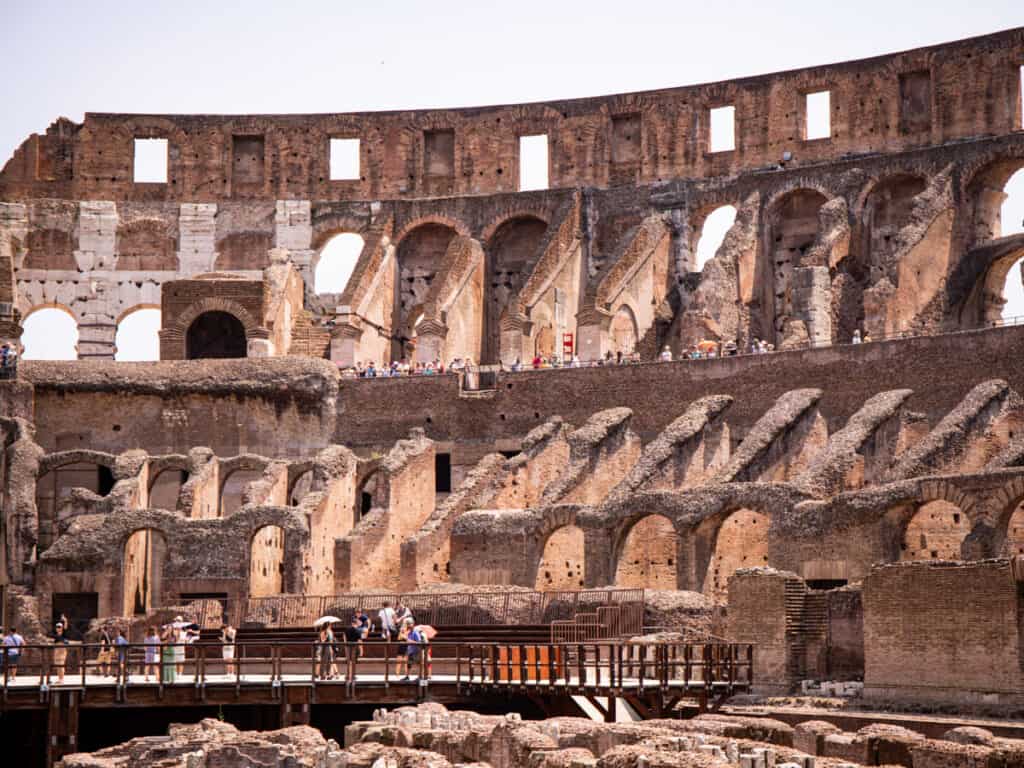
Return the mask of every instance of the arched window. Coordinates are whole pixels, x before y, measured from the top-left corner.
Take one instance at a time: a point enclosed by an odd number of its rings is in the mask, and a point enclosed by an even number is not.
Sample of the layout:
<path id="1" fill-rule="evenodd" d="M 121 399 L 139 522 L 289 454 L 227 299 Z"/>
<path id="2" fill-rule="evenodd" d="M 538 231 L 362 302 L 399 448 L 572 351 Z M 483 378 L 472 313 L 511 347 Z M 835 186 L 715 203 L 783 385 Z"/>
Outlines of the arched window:
<path id="1" fill-rule="evenodd" d="M 156 308 L 140 308 L 125 315 L 118 324 L 115 340 L 116 351 L 114 360 L 123 361 L 154 361 L 160 359 L 159 339 L 158 332 L 161 326 L 161 311 Z"/>
<path id="2" fill-rule="evenodd" d="M 24 331 L 22 337 L 25 359 L 54 360 L 77 360 L 78 327 L 74 317 L 65 308 L 47 307 L 31 312 L 23 323 Z"/>
<path id="3" fill-rule="evenodd" d="M 229 517 L 239 510 L 243 503 L 243 493 L 248 485 L 262 478 L 264 470 L 239 468 L 231 472 L 221 479 L 220 510 L 220 517 L 225 518 Z"/>
<path id="4" fill-rule="evenodd" d="M 1000 218 L 1003 237 L 1024 232 L 1024 167 L 1012 175 L 1003 190 L 1007 196 L 1002 205 Z M 1004 304 L 1001 317 L 1005 320 L 1024 317 L 1024 258 L 1020 258 L 1008 271 L 1003 290 Z"/>
<path id="5" fill-rule="evenodd" d="M 316 294 L 335 294 L 343 292 L 364 247 L 364 239 L 358 234 L 345 232 L 334 236 L 325 245 L 321 251 L 314 275 L 314 290 Z"/>
<path id="6" fill-rule="evenodd" d="M 709 259 L 714 258 L 722 244 L 727 233 L 736 221 L 737 209 L 731 205 L 725 205 L 714 210 L 705 218 L 697 245 L 695 271 L 701 272 Z"/>

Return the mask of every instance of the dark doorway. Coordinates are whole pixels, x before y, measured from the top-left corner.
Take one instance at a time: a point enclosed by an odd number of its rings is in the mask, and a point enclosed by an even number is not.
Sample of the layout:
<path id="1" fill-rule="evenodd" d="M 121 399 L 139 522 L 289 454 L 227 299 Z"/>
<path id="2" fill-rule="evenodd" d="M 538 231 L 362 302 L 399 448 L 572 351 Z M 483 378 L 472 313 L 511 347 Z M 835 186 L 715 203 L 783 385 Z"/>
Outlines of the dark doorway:
<path id="1" fill-rule="evenodd" d="M 244 326 L 238 319 L 229 313 L 220 311 L 208 311 L 198 316 L 188 328 L 186 340 L 186 359 L 228 358 L 243 358 L 247 356 L 247 346 Z"/>
<path id="2" fill-rule="evenodd" d="M 439 493 L 447 493 L 451 492 L 451 455 L 448 453 L 435 453 L 435 491 Z"/>
<path id="3" fill-rule="evenodd" d="M 54 593 L 52 597 L 52 624 L 56 623 L 62 615 L 67 617 L 69 624 L 67 631 L 70 639 L 81 640 L 88 628 L 89 622 L 93 619 L 98 617 L 98 593 L 92 592 L 88 593 Z"/>

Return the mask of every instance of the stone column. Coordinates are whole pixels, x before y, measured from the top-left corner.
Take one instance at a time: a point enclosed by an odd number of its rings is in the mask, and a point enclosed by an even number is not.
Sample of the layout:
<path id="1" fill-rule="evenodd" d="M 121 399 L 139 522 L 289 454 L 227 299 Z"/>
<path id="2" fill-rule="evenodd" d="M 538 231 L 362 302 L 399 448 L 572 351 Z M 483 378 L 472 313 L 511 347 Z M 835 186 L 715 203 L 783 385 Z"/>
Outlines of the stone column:
<path id="1" fill-rule="evenodd" d="M 500 322 L 499 351 L 499 358 L 506 367 L 511 367 L 517 358 L 525 365 L 529 363 L 528 358 L 532 358 L 532 354 L 528 353 L 526 347 L 526 341 L 532 333 L 532 323 L 522 314 L 504 316 Z"/>
<path id="2" fill-rule="evenodd" d="M 185 277 L 212 271 L 215 269 L 216 223 L 217 205 L 212 203 L 200 204 L 185 203 L 180 206 L 179 225 L 178 276 Z"/>
<path id="3" fill-rule="evenodd" d="M 311 267 L 315 252 L 312 247 L 311 203 L 307 200 L 278 200 L 276 204 L 275 223 L 275 247 L 286 249 L 290 252 L 290 258 L 303 278 L 308 294 L 313 289 L 313 276 Z"/>
<path id="4" fill-rule="evenodd" d="M 247 357 L 253 358 L 266 357 L 270 357 L 275 355 L 275 350 L 274 345 L 270 338 L 270 331 L 266 328 L 258 327 L 250 329 L 246 332 L 247 344 Z"/>
<path id="5" fill-rule="evenodd" d="M 586 308 L 577 313 L 577 324 L 576 353 L 581 361 L 591 361 L 601 359 L 610 348 L 609 339 L 609 330 L 612 317 L 609 312 L 596 308 Z"/>
<path id="6" fill-rule="evenodd" d="M 414 362 L 430 363 L 437 358 L 442 358 L 448 327 L 433 318 L 421 321 L 416 330 L 416 346 L 414 358 Z"/>
<path id="7" fill-rule="evenodd" d="M 805 322 L 809 341 L 815 346 L 832 344 L 831 293 L 831 284 L 828 266 L 812 266 L 810 267 L 799 267 L 793 270 L 792 281 L 792 291 L 794 314 Z"/>
<path id="8" fill-rule="evenodd" d="M 354 367 L 359 358 L 359 343 L 363 333 L 362 320 L 351 311 L 350 307 L 339 307 L 335 326 L 331 330 L 330 358 L 339 368 Z"/>

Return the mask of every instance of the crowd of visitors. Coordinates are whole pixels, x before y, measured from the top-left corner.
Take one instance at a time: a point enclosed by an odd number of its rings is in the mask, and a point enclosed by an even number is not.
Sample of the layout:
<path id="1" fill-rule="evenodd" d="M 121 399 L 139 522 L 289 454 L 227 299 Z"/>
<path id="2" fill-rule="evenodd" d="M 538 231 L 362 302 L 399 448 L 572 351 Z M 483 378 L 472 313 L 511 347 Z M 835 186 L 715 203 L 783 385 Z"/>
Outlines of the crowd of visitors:
<path id="1" fill-rule="evenodd" d="M 363 643 L 376 634 L 385 643 L 396 643 L 394 675 L 404 681 L 410 680 L 410 673 L 417 673 L 420 662 L 425 662 L 425 675 L 428 679 L 432 672 L 430 643 L 438 632 L 430 625 L 416 623 L 410 609 L 399 602 L 395 607 L 387 600 L 377 612 L 378 625 L 362 609 L 353 614 L 348 625 L 339 634 L 335 634 L 334 625 L 342 622 L 331 616 L 322 617 L 314 626 L 318 630 L 316 653 L 318 679 L 326 680 L 337 679 L 339 675 L 337 664 L 339 658 L 349 663 L 349 677 L 354 674 L 354 662 L 363 655 Z"/>
<path id="2" fill-rule="evenodd" d="M 18 356 L 17 349 L 9 343 L 5 342 L 0 347 L 0 379 L 12 379 L 16 377 Z"/>
<path id="3" fill-rule="evenodd" d="M 437 357 L 430 363 L 410 363 L 405 357 L 389 364 L 378 364 L 371 361 L 359 362 L 353 367 L 341 367 L 342 376 L 352 378 L 381 378 L 426 375 L 456 374 L 464 377 L 464 388 L 474 389 L 472 376 L 482 370 L 469 358 L 457 358 L 447 365 Z M 600 359 L 583 361 L 575 354 L 564 356 L 538 354 L 524 362 L 518 356 L 509 368 L 502 362 L 486 367 L 489 370 L 516 372 L 530 370 L 591 367 L 639 364 L 643 361 L 639 351 L 628 352 L 607 352 Z M 678 354 L 674 354 L 669 346 L 664 346 L 654 362 L 667 362 L 691 360 L 703 360 L 744 355 L 770 354 L 776 351 L 775 344 L 756 337 L 745 347 L 733 340 L 725 341 L 706 339 L 690 346 Z M 867 332 L 857 329 L 850 340 L 852 344 L 868 343 L 872 340 Z"/>

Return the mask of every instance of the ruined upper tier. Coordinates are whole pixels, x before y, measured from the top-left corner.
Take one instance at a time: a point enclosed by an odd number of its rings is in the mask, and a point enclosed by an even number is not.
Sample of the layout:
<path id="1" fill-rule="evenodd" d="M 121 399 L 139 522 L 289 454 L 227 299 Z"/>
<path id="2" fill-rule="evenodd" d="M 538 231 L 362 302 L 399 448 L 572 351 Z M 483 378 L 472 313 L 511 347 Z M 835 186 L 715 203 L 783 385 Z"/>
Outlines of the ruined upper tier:
<path id="1" fill-rule="evenodd" d="M 132 115 L 87 113 L 82 124 L 59 118 L 43 135 L 33 134 L 17 150 L 0 175 L 0 201 L 40 197 L 85 200 L 213 201 L 235 199 L 363 200 L 502 193 L 519 189 L 519 137 L 544 133 L 548 139 L 550 188 L 658 183 L 669 179 L 718 177 L 776 167 L 781 162 L 804 167 L 867 153 L 889 153 L 1021 130 L 1021 66 L 1024 61 L 1024 29 L 1018 28 L 991 35 L 852 62 L 703 85 L 565 101 L 475 108 L 318 115 Z M 162 138 L 168 141 L 167 183 L 133 182 L 134 138 Z M 359 138 L 359 174 L 353 180 L 330 180 L 329 139 Z M 830 137 L 806 140 L 805 95 L 830 90 Z M 710 152 L 710 109 L 735 106 L 734 151 Z"/>

